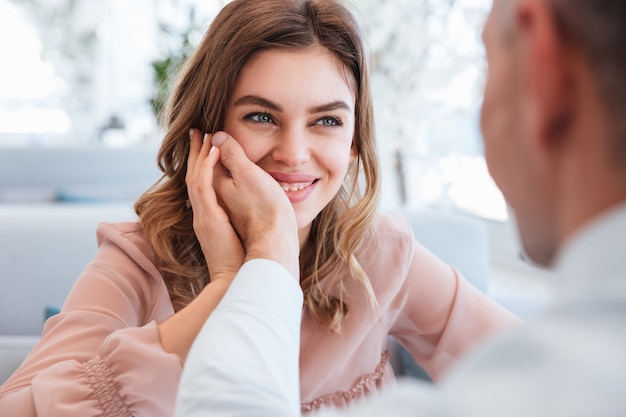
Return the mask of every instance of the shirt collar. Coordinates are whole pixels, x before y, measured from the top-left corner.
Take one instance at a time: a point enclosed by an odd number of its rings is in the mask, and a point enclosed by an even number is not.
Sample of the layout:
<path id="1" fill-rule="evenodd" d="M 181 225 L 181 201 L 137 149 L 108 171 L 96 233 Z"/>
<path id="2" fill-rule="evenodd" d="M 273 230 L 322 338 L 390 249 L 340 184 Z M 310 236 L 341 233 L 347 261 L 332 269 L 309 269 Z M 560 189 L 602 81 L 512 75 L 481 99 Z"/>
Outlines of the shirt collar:
<path id="1" fill-rule="evenodd" d="M 612 283 L 622 286 L 626 286 L 626 202 L 611 209 L 592 220 L 580 229 L 565 245 L 559 255 L 555 264 L 555 270 L 562 279 L 562 285 L 572 288 L 573 281 L 582 284 L 590 284 L 596 286 L 606 283 Z"/>

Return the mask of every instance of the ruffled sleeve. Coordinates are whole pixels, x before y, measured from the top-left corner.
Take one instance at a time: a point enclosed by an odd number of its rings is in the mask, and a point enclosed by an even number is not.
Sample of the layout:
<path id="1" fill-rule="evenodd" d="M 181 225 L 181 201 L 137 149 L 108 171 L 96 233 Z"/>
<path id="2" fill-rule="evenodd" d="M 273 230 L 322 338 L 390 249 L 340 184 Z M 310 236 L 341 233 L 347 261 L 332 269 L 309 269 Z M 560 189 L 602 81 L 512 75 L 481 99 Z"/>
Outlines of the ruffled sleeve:
<path id="1" fill-rule="evenodd" d="M 155 322 L 140 328 L 129 328 L 117 331 L 106 338 L 99 353 L 85 362 L 70 360 L 61 361 L 36 375 L 31 384 L 32 396 L 38 416 L 58 416 L 91 415 L 114 416 L 171 416 L 173 409 L 173 400 L 182 367 L 176 356 L 165 353 L 161 348 Z"/>

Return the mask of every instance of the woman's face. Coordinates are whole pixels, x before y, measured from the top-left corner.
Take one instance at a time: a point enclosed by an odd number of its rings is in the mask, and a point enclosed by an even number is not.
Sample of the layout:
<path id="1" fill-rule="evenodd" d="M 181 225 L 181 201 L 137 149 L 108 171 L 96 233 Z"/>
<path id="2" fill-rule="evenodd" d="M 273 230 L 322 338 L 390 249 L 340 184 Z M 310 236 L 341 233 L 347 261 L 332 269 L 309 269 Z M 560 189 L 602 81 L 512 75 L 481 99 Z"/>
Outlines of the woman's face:
<path id="1" fill-rule="evenodd" d="M 301 243 L 308 235 L 312 221 L 337 193 L 344 179 L 349 164 L 356 154 L 353 144 L 355 125 L 355 96 L 351 87 L 353 83 L 348 74 L 334 57 L 322 48 L 314 48 L 304 51 L 292 51 L 270 50 L 261 52 L 248 61 L 240 73 L 226 112 L 224 130 L 231 135 L 241 144 L 249 158 L 273 177 L 281 186 L 294 207 L 300 233 Z"/>

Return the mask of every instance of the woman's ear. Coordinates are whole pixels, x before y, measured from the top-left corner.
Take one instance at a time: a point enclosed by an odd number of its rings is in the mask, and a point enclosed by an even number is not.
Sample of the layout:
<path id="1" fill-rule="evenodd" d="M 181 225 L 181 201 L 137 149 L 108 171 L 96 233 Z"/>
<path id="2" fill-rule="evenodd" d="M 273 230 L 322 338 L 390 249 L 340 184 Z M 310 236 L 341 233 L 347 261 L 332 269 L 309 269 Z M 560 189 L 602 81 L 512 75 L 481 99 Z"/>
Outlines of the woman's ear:
<path id="1" fill-rule="evenodd" d="M 530 138 L 535 141 L 534 145 L 543 148 L 557 145 L 562 141 L 571 121 L 574 109 L 573 102 L 575 65 L 572 49 L 561 32 L 552 10 L 547 1 L 537 0 L 519 0 L 515 6 L 515 29 L 519 51 L 519 62 L 521 74 L 523 97 L 522 103 L 526 125 L 530 130 Z"/>
<path id="2" fill-rule="evenodd" d="M 353 140 L 350 151 L 350 161 L 353 161 L 358 155 L 358 153 L 355 144 Z"/>

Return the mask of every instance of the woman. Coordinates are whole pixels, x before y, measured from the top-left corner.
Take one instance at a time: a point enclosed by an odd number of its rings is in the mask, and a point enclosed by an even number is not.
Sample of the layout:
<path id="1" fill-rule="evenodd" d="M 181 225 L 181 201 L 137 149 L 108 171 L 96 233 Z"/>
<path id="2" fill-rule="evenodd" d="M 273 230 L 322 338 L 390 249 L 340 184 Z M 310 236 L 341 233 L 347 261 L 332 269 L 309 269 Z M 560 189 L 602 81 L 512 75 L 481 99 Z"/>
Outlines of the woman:
<path id="1" fill-rule="evenodd" d="M 243 250 L 213 243 L 213 233 L 232 232 L 225 219 L 206 216 L 202 179 L 211 165 L 208 141 L 203 144 L 201 132 L 226 131 L 239 141 L 247 155 L 279 183 L 292 204 L 299 229 L 301 285 L 305 296 L 301 341 L 301 392 L 303 412 L 329 405 L 344 406 L 394 380 L 385 347 L 388 334 L 396 336 L 435 380 L 473 343 L 518 320 L 468 284 L 454 269 L 444 264 L 416 242 L 407 223 L 398 216 L 376 213 L 380 186 L 367 65 L 359 27 L 349 10 L 336 0 L 236 0 L 225 7 L 211 25 L 200 47 L 187 62 L 170 102 L 166 118 L 167 130 L 158 158 L 164 177 L 135 203 L 139 222 L 98 226 L 99 250 L 71 291 L 60 314 L 47 321 L 39 344 L 0 391 L 0 410 L 14 416 L 100 415 L 111 416 L 172 416 L 177 386 L 186 353 L 200 328 L 227 289 L 234 272 L 228 266 L 241 265 Z"/>

